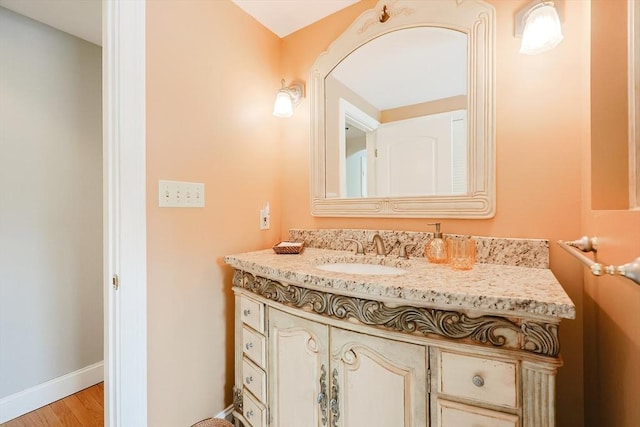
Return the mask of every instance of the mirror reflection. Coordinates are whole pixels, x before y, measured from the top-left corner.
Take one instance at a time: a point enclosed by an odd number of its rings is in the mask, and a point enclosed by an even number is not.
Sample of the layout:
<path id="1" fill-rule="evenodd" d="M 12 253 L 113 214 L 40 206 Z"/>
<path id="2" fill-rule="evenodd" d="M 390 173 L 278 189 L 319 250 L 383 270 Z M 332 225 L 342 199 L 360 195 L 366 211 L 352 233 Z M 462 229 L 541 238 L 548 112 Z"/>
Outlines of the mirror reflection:
<path id="1" fill-rule="evenodd" d="M 640 64 L 640 6 L 635 2 L 629 2 L 629 17 L 630 39 L 628 45 L 630 50 L 628 63 L 629 89 L 629 95 L 631 115 L 629 152 L 630 164 L 630 172 L 629 181 L 631 186 L 630 191 L 630 208 L 640 208 Z"/>
<path id="2" fill-rule="evenodd" d="M 380 0 L 376 7 L 361 14 L 316 60 L 310 72 L 311 122 L 311 152 L 310 161 L 311 211 L 314 216 L 356 217 L 486 218 L 495 216 L 495 123 L 494 110 L 495 88 L 494 51 L 495 9 L 486 2 L 473 0 L 411 1 L 395 0 L 390 3 Z"/>
<path id="3" fill-rule="evenodd" d="M 326 198 L 400 197 L 467 194 L 468 177 L 467 111 L 468 49 L 467 33 L 439 27 L 413 27 L 386 33 L 364 44 L 344 58 L 325 78 L 326 170 Z"/>

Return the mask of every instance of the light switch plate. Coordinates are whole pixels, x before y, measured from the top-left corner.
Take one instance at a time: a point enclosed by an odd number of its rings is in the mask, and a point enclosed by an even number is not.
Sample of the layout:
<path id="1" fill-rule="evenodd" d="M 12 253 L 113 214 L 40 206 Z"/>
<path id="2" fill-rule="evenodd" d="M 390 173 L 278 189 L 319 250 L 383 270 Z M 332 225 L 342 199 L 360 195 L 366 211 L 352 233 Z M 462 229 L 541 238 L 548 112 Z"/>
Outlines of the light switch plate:
<path id="1" fill-rule="evenodd" d="M 199 183 L 163 180 L 159 180 L 159 188 L 158 199 L 159 207 L 173 207 L 196 208 L 205 206 L 205 194 L 204 183 Z"/>

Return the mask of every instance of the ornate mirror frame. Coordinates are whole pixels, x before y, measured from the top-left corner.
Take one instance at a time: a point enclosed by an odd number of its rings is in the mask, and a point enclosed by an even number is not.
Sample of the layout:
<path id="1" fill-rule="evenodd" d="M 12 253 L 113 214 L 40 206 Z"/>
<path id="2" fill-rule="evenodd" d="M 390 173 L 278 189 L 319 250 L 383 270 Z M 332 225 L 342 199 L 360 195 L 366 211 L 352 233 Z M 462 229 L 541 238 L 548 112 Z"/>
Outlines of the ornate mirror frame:
<path id="1" fill-rule="evenodd" d="M 314 216 L 337 217 L 407 217 L 438 218 L 492 218 L 495 214 L 495 75 L 494 69 L 495 21 L 495 9 L 490 5 L 478 0 L 381 0 L 376 7 L 361 14 L 348 29 L 330 45 L 329 49 L 319 56 L 312 68 L 310 79 L 311 113 L 311 212 Z M 325 119 L 325 78 L 335 66 L 357 48 L 377 37 L 396 30 L 419 26 L 433 26 L 464 32 L 468 37 L 468 93 L 467 100 L 468 122 L 468 193 L 461 195 L 443 195 L 412 197 L 326 198 Z"/>

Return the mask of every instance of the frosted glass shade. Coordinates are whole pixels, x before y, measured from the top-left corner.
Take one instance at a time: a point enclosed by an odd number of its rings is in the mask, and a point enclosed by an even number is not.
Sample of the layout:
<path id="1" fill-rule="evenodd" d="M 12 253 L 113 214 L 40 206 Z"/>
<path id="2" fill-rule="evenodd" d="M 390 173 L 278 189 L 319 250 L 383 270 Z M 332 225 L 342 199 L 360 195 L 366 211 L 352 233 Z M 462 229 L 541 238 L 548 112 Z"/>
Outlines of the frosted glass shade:
<path id="1" fill-rule="evenodd" d="M 292 99 L 288 91 L 284 90 L 280 90 L 277 94 L 276 99 L 274 104 L 273 115 L 279 117 L 287 118 L 293 116 L 293 104 Z"/>
<path id="2" fill-rule="evenodd" d="M 553 3 L 542 3 L 533 8 L 525 18 L 525 27 L 523 33 L 520 52 L 526 54 L 536 54 L 544 52 L 553 48 L 561 42 L 563 38 L 559 17 Z"/>

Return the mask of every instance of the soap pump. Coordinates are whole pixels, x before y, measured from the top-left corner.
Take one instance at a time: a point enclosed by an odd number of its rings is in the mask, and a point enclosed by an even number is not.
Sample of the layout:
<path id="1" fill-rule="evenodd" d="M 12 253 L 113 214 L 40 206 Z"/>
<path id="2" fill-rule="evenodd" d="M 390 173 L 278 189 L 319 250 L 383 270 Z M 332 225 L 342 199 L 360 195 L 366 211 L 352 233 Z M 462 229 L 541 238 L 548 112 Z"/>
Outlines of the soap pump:
<path id="1" fill-rule="evenodd" d="M 427 242 L 425 246 L 425 256 L 430 263 L 434 263 L 439 264 L 446 263 L 448 259 L 447 254 L 447 247 L 446 243 L 443 238 L 440 228 L 441 223 L 437 222 L 429 224 L 427 225 L 435 225 L 435 230 L 434 237 Z"/>

